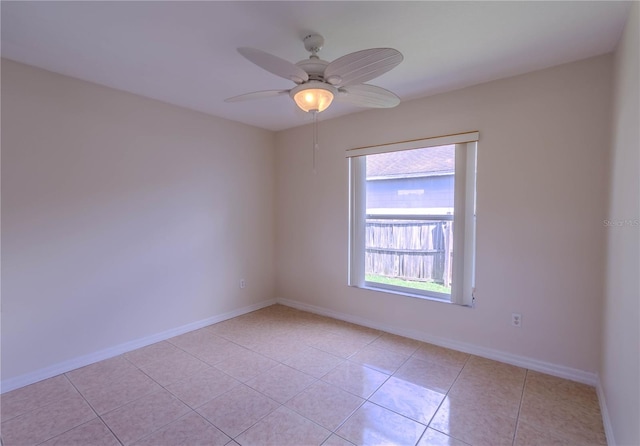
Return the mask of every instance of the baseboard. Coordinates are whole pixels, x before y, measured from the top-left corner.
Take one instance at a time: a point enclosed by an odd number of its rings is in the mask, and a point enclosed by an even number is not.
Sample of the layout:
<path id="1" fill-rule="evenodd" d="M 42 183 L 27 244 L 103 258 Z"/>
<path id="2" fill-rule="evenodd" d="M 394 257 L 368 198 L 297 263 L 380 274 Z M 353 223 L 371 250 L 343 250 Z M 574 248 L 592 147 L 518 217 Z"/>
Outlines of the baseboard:
<path id="1" fill-rule="evenodd" d="M 325 308 L 287 299 L 278 298 L 277 303 L 313 313 L 326 316 L 413 339 L 487 358 L 574 381 L 594 386 L 598 383 L 596 374 L 564 366 L 546 362 L 493 349 L 483 347 L 471 344 L 434 336 L 421 332 L 378 323 L 353 315 L 338 312 Z"/>
<path id="2" fill-rule="evenodd" d="M 613 429 L 606 402 L 604 391 L 599 375 L 597 379 L 596 389 L 605 432 L 607 443 L 608 445 L 613 446 L 617 444 L 614 437 Z"/>
<path id="3" fill-rule="evenodd" d="M 1 393 L 7 392 L 82 367 L 158 342 L 195 330 L 275 304 L 276 300 L 272 299 L 248 306 L 171 329 L 166 331 L 141 338 L 69 360 L 29 373 L 5 380 L 0 382 Z"/>

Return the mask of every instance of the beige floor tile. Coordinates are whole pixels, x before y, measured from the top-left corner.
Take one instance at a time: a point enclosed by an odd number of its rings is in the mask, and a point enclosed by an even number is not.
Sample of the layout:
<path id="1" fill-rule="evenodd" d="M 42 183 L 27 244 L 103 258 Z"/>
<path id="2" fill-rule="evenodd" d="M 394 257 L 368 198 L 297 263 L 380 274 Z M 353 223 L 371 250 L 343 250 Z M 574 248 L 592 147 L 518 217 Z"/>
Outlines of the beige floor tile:
<path id="1" fill-rule="evenodd" d="M 173 354 L 167 358 L 144 364 L 139 368 L 146 374 L 161 385 L 165 386 L 187 378 L 195 374 L 208 370 L 211 366 L 183 351 Z"/>
<path id="2" fill-rule="evenodd" d="M 99 386 L 93 386 L 80 392 L 98 414 L 102 414 L 122 406 L 141 397 L 155 392 L 161 389 L 160 385 L 154 381 L 141 371 L 136 369 L 127 372 L 118 376 L 118 378 Z"/>
<path id="3" fill-rule="evenodd" d="M 301 342 L 308 346 L 314 345 L 321 341 L 322 339 L 328 332 L 320 327 L 316 325 L 309 325 L 304 328 L 300 328 L 292 330 L 292 336 L 294 336 Z"/>
<path id="4" fill-rule="evenodd" d="M 242 321 L 240 318 L 233 318 L 213 324 L 204 328 L 207 330 L 218 336 L 222 336 L 226 333 L 238 331 L 242 330 L 243 326 L 247 326 L 247 323 Z"/>
<path id="5" fill-rule="evenodd" d="M 541 430 L 529 425 L 519 420 L 517 428 L 514 446 L 572 446 L 571 442 L 563 439 L 556 434 L 545 430 Z"/>
<path id="6" fill-rule="evenodd" d="M 139 367 L 161 360 L 169 360 L 174 356 L 184 352 L 179 348 L 167 341 L 162 341 L 124 354 L 123 356 L 129 361 L 136 366 Z"/>
<path id="7" fill-rule="evenodd" d="M 323 381 L 341 388 L 353 394 L 366 399 L 382 385 L 390 376 L 380 372 L 358 364 L 352 363 L 347 361 L 333 369 L 322 378 Z"/>
<path id="8" fill-rule="evenodd" d="M 167 340 L 170 343 L 184 350 L 189 352 L 193 349 L 196 349 L 204 345 L 211 345 L 218 346 L 227 343 L 228 341 L 218 336 L 206 327 L 186 333 Z"/>
<path id="9" fill-rule="evenodd" d="M 270 445 L 285 446 L 299 446 L 303 445 L 307 446 L 320 445 L 331 435 L 331 432 L 297 414 L 288 408 L 282 406 L 261 420 L 237 438 L 238 443 L 244 446 L 249 446 L 253 445 L 258 446 Z"/>
<path id="10" fill-rule="evenodd" d="M 412 356 L 415 358 L 454 368 L 462 369 L 470 355 L 465 353 L 445 348 L 431 344 L 423 343 Z"/>
<path id="11" fill-rule="evenodd" d="M 92 387 L 105 385 L 113 382 L 117 380 L 122 376 L 136 370 L 136 367 L 121 356 L 116 357 L 101 361 L 66 373 L 67 377 L 78 390 L 82 391 Z"/>
<path id="12" fill-rule="evenodd" d="M 508 410 L 504 414 L 511 416 L 517 416 L 522 397 L 526 373 L 526 369 L 475 356 L 471 356 L 465 365 L 451 390 L 453 393 L 458 392 L 467 394 L 472 398 L 495 400 L 503 408 Z"/>
<path id="13" fill-rule="evenodd" d="M 377 347 L 387 349 L 406 356 L 411 356 L 420 347 L 422 343 L 416 340 L 388 333 L 382 333 L 379 337 L 372 342 L 371 345 Z"/>
<path id="14" fill-rule="evenodd" d="M 245 385 L 240 385 L 235 387 L 228 392 L 214 399 L 197 409 L 197 412 L 230 437 L 234 438 L 257 422 L 259 420 L 279 407 L 278 403 L 252 389 Z"/>
<path id="15" fill-rule="evenodd" d="M 120 446 L 119 442 L 112 433 L 100 419 L 96 418 L 88 422 L 51 439 L 41 445 L 45 446 Z"/>
<path id="16" fill-rule="evenodd" d="M 584 384 L 533 371 L 528 371 L 526 376 L 525 393 L 534 394 L 556 401 L 568 401 L 590 407 L 599 407 L 598 402 L 598 398 L 594 387 Z"/>
<path id="17" fill-rule="evenodd" d="M 313 384 L 289 401 L 286 406 L 305 417 L 326 428 L 333 431 L 341 425 L 365 400 L 339 388 L 321 381 L 318 381 Z"/>
<path id="18" fill-rule="evenodd" d="M 58 376 L 51 378 L 5 393 L 0 396 L 0 420 L 5 421 L 30 411 L 40 408 L 65 397 L 75 395 L 76 391 L 64 374 Z"/>
<path id="19" fill-rule="evenodd" d="M 285 364 L 317 378 L 321 377 L 340 364 L 344 362 L 344 359 L 330 354 L 312 347 L 308 347 L 308 348 L 283 362 Z"/>
<path id="20" fill-rule="evenodd" d="M 394 373 L 393 376 L 423 387 L 442 393 L 447 393 L 461 371 L 457 368 L 445 366 L 411 357 Z"/>
<path id="21" fill-rule="evenodd" d="M 439 408 L 429 426 L 432 428 L 464 442 L 475 445 L 499 446 L 512 444 L 516 425 L 516 419 L 487 409 L 482 403 L 468 400 L 465 396 L 455 397 L 448 395 Z"/>
<path id="22" fill-rule="evenodd" d="M 475 378 L 479 381 L 484 382 L 499 382 L 503 385 L 507 385 L 516 387 L 521 391 L 524 384 L 526 373 L 526 369 L 519 367 L 476 356 L 472 355 L 467 362 L 461 372 L 460 376 L 463 377 Z"/>
<path id="23" fill-rule="evenodd" d="M 509 417 L 517 417 L 519 410 L 522 397 L 522 388 L 497 381 L 485 381 L 472 376 L 459 376 L 449 391 L 448 395 L 460 399 L 465 398 L 466 401 L 477 406 L 482 406 L 491 411 L 498 412 Z"/>
<path id="24" fill-rule="evenodd" d="M 170 342 L 201 360 L 211 365 L 214 365 L 244 351 L 244 348 L 230 341 L 217 336 L 205 329 L 202 329 L 198 332 L 204 332 L 192 337 L 185 337 L 191 333 L 179 336 L 180 340 L 169 339 Z"/>
<path id="25" fill-rule="evenodd" d="M 260 327 L 247 322 L 245 322 L 235 327 L 228 328 L 222 331 L 218 331 L 214 328 L 212 328 L 215 334 L 229 341 L 250 349 L 268 337 L 273 336 L 273 330 L 266 327 Z"/>
<path id="26" fill-rule="evenodd" d="M 294 369 L 285 365 L 280 364 L 271 369 L 246 382 L 247 385 L 267 396 L 282 404 L 290 399 L 302 391 L 316 380 L 316 378 Z"/>
<path id="27" fill-rule="evenodd" d="M 555 400 L 525 392 L 520 413 L 519 420 L 541 431 L 557 433 L 569 441 L 584 444 L 606 444 L 606 438 L 599 408 L 564 400 Z"/>
<path id="28" fill-rule="evenodd" d="M 428 425 L 443 400 L 445 395 L 397 378 L 391 376 L 369 399 L 370 401 L 423 424 Z"/>
<path id="29" fill-rule="evenodd" d="M 282 336 L 279 336 L 273 339 L 258 342 L 252 349 L 256 352 L 275 360 L 281 362 L 298 354 L 306 350 L 308 346 L 289 335 Z"/>
<path id="30" fill-rule="evenodd" d="M 40 444 L 52 446 L 137 444 L 159 446 L 182 444 L 216 444 L 234 446 L 253 444 L 348 446 L 356 444 L 417 445 L 600 446 L 606 444 L 597 395 L 593 387 L 341 321 L 279 305 L 275 305 L 66 373 L 0 396 L 2 446 Z"/>
<path id="31" fill-rule="evenodd" d="M 421 439 L 416 446 L 467 446 L 467 443 L 463 442 L 431 428 L 428 428 Z"/>
<path id="32" fill-rule="evenodd" d="M 367 402 L 350 417 L 336 433 L 356 445 L 415 445 L 425 431 L 426 426 L 369 402 Z"/>
<path id="33" fill-rule="evenodd" d="M 79 393 L 75 392 L 47 405 L 2 422 L 1 427 L 3 446 L 22 446 L 33 445 L 41 443 L 97 417 L 95 413 Z"/>
<path id="34" fill-rule="evenodd" d="M 332 434 L 323 444 L 322 442 L 322 446 L 355 446 L 350 442 L 339 436 L 335 434 Z"/>
<path id="35" fill-rule="evenodd" d="M 224 446 L 232 440 L 200 416 L 196 412 L 191 412 L 185 416 L 135 443 L 135 446 L 193 446 L 197 445 L 218 446 Z"/>
<path id="36" fill-rule="evenodd" d="M 192 408 L 196 408 L 200 406 L 240 384 L 240 382 L 220 371 L 213 368 L 209 368 L 185 379 L 174 383 L 165 388 Z"/>
<path id="37" fill-rule="evenodd" d="M 211 346 L 206 346 L 199 349 L 197 351 L 191 352 L 194 356 L 208 364 L 214 366 L 219 363 L 233 357 L 246 351 L 247 350 L 243 347 L 230 341 L 225 340 L 226 344 L 217 347 Z"/>
<path id="38" fill-rule="evenodd" d="M 215 367 L 227 374 L 240 381 L 245 382 L 270 369 L 278 365 L 278 362 L 259 354 L 248 350 L 242 352 L 216 364 Z"/>
<path id="39" fill-rule="evenodd" d="M 148 395 L 106 414 L 102 415 L 102 419 L 123 444 L 129 445 L 187 414 L 191 410 L 167 391 L 162 390 L 153 394 Z"/>
<path id="40" fill-rule="evenodd" d="M 368 345 L 363 348 L 353 355 L 349 357 L 349 361 L 361 364 L 377 370 L 387 374 L 393 374 L 408 358 L 408 356 L 388 350 Z"/>
<path id="41" fill-rule="evenodd" d="M 311 344 L 313 347 L 342 358 L 347 358 L 354 354 L 366 346 L 367 342 L 345 338 L 343 335 L 331 332 L 328 332 L 315 342 Z"/>
<path id="42" fill-rule="evenodd" d="M 348 342 L 368 344 L 372 342 L 379 337 L 383 333 L 378 330 L 349 323 L 335 320 L 334 320 L 326 330 L 337 335 Z"/>

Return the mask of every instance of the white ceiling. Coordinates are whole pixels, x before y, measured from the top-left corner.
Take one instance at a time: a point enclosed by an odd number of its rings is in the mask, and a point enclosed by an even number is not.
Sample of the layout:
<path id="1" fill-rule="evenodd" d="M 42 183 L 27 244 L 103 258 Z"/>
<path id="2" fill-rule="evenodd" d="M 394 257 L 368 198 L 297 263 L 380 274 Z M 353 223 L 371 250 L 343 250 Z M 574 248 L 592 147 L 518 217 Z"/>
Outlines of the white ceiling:
<path id="1" fill-rule="evenodd" d="M 321 33 L 327 41 L 320 57 L 330 61 L 352 51 L 375 47 L 391 47 L 403 52 L 405 59 L 398 67 L 369 83 L 393 90 L 404 101 L 606 53 L 613 50 L 622 32 L 630 3 L 613 1 L 597 2 L 399 2 L 339 1 L 317 2 L 240 2 L 143 2 L 1 2 L 2 56 L 23 63 L 218 116 L 272 130 L 286 129 L 307 123 L 310 117 L 297 110 L 288 96 L 237 103 L 224 103 L 225 98 L 257 90 L 290 88 L 295 84 L 264 71 L 243 58 L 235 49 L 241 46 L 255 47 L 294 62 L 308 57 L 301 39 L 310 32 Z M 335 102 L 322 116 L 328 118 L 362 110 Z"/>

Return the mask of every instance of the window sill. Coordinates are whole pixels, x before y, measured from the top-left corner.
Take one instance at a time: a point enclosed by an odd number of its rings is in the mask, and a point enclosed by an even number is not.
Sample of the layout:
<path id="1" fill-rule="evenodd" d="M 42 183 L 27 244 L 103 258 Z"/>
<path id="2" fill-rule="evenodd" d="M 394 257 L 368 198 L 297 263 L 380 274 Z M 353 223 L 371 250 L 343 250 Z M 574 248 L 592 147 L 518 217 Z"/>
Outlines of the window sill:
<path id="1" fill-rule="evenodd" d="M 443 298 L 439 298 L 434 296 L 430 296 L 417 293 L 413 293 L 397 289 L 392 289 L 384 287 L 380 287 L 368 284 L 361 286 L 355 286 L 365 290 L 385 293 L 398 295 L 425 300 L 442 303 L 449 304 L 453 304 L 450 299 Z"/>

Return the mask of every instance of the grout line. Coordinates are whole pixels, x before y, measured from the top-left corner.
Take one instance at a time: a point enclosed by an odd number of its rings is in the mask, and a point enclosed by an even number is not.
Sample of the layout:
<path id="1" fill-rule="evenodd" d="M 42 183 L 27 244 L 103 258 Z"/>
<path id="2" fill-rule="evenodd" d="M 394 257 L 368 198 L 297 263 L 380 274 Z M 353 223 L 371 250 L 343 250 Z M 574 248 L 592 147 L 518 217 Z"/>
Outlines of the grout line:
<path id="1" fill-rule="evenodd" d="M 519 427 L 519 420 L 520 412 L 521 412 L 524 401 L 524 396 L 529 370 L 525 368 L 525 376 L 523 382 L 521 394 L 519 408 L 518 406 L 518 411 L 516 417 L 516 425 L 514 431 L 512 442 L 512 445 L 515 446 L 515 442 L 516 440 Z"/>
<path id="2" fill-rule="evenodd" d="M 85 397 L 82 393 L 65 373 L 62 375 L 64 375 L 67 380 L 74 388 L 83 399 L 89 406 L 96 416 L 102 423 L 111 433 L 116 440 L 122 445 L 124 444 L 120 439 L 106 422 L 102 418 L 102 417 L 93 406 Z M 51 437 L 54 438 L 56 437 Z"/>

